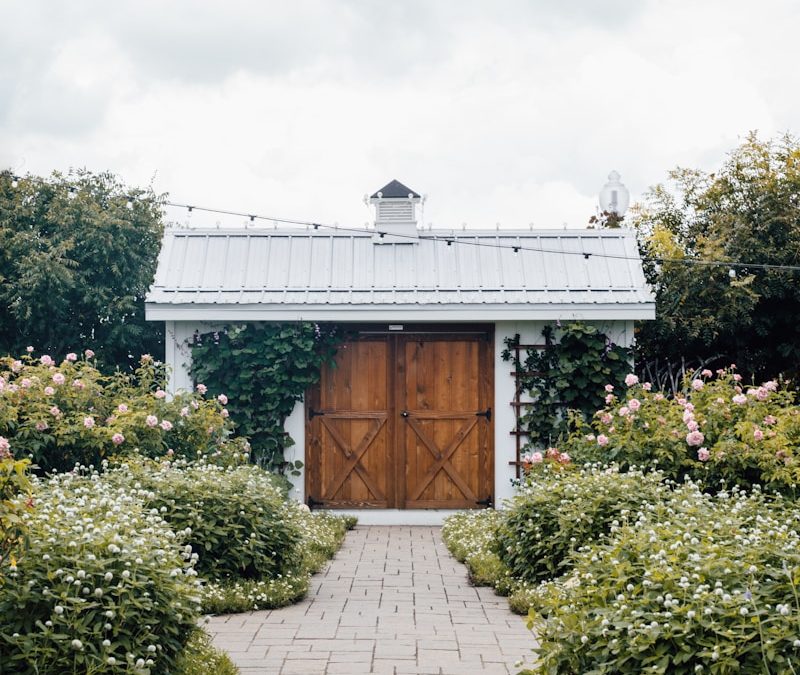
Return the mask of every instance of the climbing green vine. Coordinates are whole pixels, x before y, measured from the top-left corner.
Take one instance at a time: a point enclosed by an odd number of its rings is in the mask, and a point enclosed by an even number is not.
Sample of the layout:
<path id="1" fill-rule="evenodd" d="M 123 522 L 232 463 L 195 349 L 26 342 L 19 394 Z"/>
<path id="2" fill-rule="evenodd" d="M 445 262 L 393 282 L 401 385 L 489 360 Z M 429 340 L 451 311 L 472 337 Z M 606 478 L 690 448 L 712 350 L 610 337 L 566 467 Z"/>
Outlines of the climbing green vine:
<path id="1" fill-rule="evenodd" d="M 195 335 L 191 343 L 192 357 L 191 373 L 195 381 L 208 387 L 209 393 L 227 395 L 227 405 L 238 434 L 249 437 L 254 461 L 265 468 L 281 471 L 296 471 L 302 464 L 298 462 L 290 465 L 284 461 L 283 450 L 295 443 L 284 430 L 284 422 L 308 388 L 319 380 L 321 368 L 335 359 L 336 347 L 343 337 L 335 327 L 305 322 L 280 324 L 261 322 L 228 326 L 222 330 Z"/>
<path id="2" fill-rule="evenodd" d="M 546 343 L 543 350 L 528 350 L 523 360 L 517 357 L 514 347 L 521 343 L 519 334 L 505 339 L 506 348 L 502 353 L 503 360 L 513 363 L 522 390 L 533 402 L 521 411 L 520 426 L 528 435 L 529 444 L 538 447 L 553 445 L 567 433 L 571 411 L 587 420 L 603 403 L 605 384 L 620 385 L 630 370 L 631 350 L 615 344 L 596 327 L 576 321 L 561 328 L 560 340 L 556 340 L 554 328 L 548 325 L 541 331 Z"/>

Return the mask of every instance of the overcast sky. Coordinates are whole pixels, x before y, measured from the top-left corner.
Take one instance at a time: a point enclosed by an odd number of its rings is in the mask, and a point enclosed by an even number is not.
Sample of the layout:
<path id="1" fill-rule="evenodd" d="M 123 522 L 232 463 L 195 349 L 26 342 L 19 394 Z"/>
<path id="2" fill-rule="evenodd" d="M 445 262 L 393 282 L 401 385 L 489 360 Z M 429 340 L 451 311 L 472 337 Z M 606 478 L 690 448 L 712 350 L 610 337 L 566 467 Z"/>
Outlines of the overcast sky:
<path id="1" fill-rule="evenodd" d="M 76 167 L 114 171 L 131 185 L 149 185 L 178 201 L 294 218 L 362 225 L 370 216 L 361 198 L 395 177 L 427 197 L 423 221 L 438 227 L 528 227 L 583 226 L 595 209 L 596 195 L 611 169 L 617 169 L 635 198 L 677 165 L 712 169 L 752 129 L 766 137 L 799 129 L 800 91 L 798 84 L 800 3 L 795 0 L 569 0 L 437 0 L 145 1 L 136 2 L 0 0 L 0 167 L 39 174 Z M 194 214 L 194 224 L 214 224 L 216 217 Z"/>

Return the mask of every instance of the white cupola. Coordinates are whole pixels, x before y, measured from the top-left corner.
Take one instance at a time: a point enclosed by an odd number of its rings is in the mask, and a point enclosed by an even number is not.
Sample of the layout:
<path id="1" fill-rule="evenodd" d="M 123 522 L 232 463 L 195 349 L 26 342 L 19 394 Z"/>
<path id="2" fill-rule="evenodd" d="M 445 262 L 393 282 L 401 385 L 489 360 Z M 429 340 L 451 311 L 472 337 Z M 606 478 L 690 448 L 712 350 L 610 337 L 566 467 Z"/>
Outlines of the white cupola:
<path id="1" fill-rule="evenodd" d="M 393 180 L 370 196 L 369 202 L 375 205 L 375 243 L 416 243 L 418 236 L 416 213 L 416 207 L 422 200 L 421 196 L 398 181 Z"/>

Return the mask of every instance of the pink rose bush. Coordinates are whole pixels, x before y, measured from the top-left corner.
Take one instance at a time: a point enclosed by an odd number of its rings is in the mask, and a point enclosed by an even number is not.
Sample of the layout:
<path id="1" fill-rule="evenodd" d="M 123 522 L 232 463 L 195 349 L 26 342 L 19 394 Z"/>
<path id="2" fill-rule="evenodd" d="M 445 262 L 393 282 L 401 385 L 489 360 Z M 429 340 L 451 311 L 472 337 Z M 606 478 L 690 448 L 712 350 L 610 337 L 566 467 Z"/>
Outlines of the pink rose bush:
<path id="1" fill-rule="evenodd" d="M 683 393 L 673 398 L 649 390 L 631 373 L 626 379 L 626 400 L 621 407 L 611 393 L 606 407 L 598 411 L 590 424 L 578 424 L 562 449 L 577 461 L 619 462 L 621 466 L 656 467 L 675 479 L 687 474 L 706 480 L 748 485 L 754 482 L 787 491 L 800 482 L 800 406 L 796 405 L 793 393 L 773 379 L 758 386 L 745 386 L 732 368 L 714 373 L 707 369 L 686 380 Z"/>
<path id="2" fill-rule="evenodd" d="M 57 364 L 58 358 L 49 354 L 35 356 L 33 351 L 20 358 L 0 357 L 0 434 L 11 442 L 17 457 L 32 457 L 33 463 L 43 470 L 71 470 L 76 464 L 97 465 L 105 458 L 125 452 L 136 451 L 150 457 L 160 457 L 171 447 L 177 456 L 193 459 L 202 456 L 223 458 L 233 452 L 240 456 L 242 440 L 232 441 L 233 425 L 220 398 L 205 398 L 200 387 L 196 392 L 180 393 L 168 401 L 163 381 L 163 368 L 151 358 L 143 359 L 133 374 L 105 376 L 93 366 L 91 350 L 85 350 L 82 360 L 72 351 Z"/>

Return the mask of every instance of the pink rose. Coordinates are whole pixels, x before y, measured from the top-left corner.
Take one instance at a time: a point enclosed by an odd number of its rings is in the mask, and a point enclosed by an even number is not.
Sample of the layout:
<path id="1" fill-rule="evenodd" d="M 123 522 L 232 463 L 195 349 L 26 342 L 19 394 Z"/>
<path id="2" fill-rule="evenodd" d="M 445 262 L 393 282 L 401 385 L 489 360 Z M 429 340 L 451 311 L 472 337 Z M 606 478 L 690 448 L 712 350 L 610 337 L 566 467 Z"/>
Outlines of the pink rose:
<path id="1" fill-rule="evenodd" d="M 703 447 L 698 449 L 697 454 L 698 459 L 703 462 L 707 461 L 710 457 L 710 454 L 707 448 Z"/>
<path id="2" fill-rule="evenodd" d="M 45 354 L 40 359 L 40 363 L 41 361 L 42 365 L 49 366 L 54 364 L 53 360 L 50 356 Z"/>
<path id="3" fill-rule="evenodd" d="M 152 428 L 158 425 L 158 419 L 156 416 L 152 415 L 148 415 L 146 418 L 145 422 L 147 426 Z"/>
<path id="4" fill-rule="evenodd" d="M 701 371 L 701 375 L 704 377 L 712 377 L 713 373 L 710 369 L 706 368 Z"/>
<path id="5" fill-rule="evenodd" d="M 85 384 L 79 379 L 75 379 L 72 383 L 72 386 L 78 389 L 82 389 L 85 388 Z"/>
<path id="6" fill-rule="evenodd" d="M 60 417 L 61 413 L 60 409 L 56 406 L 52 406 L 49 410 L 50 414 L 56 417 Z"/>
<path id="7" fill-rule="evenodd" d="M 763 423 L 766 425 L 771 425 L 776 424 L 777 420 L 774 416 L 770 415 L 768 415 L 764 418 Z"/>
<path id="8" fill-rule="evenodd" d="M 619 416 L 623 417 L 627 415 L 630 411 L 628 407 L 626 406 L 622 406 L 619 410 L 618 412 Z"/>
<path id="9" fill-rule="evenodd" d="M 122 403 L 123 404 L 119 404 L 117 408 L 120 413 L 124 413 L 128 412 L 128 407 L 126 404 Z"/>
<path id="10" fill-rule="evenodd" d="M 11 368 L 12 372 L 17 373 L 21 370 L 23 366 L 22 362 L 18 360 L 14 360 L 12 363 Z"/>
<path id="11" fill-rule="evenodd" d="M 762 385 L 767 391 L 776 391 L 778 387 L 777 383 L 775 381 L 771 380 L 766 382 Z"/>
<path id="12" fill-rule="evenodd" d="M 615 387 L 611 384 L 606 384 L 604 388 L 607 393 L 609 393 L 613 392 L 614 388 Z"/>
<path id="13" fill-rule="evenodd" d="M 634 374 L 631 373 L 625 376 L 625 384 L 629 387 L 633 386 L 639 382 L 639 377 Z"/>
<path id="14" fill-rule="evenodd" d="M 220 394 L 217 398 L 219 402 L 223 405 L 227 405 L 228 401 L 228 397 L 224 394 Z"/>
<path id="15" fill-rule="evenodd" d="M 112 437 L 112 441 L 114 445 L 121 445 L 124 441 L 125 439 L 123 434 L 119 433 L 115 433 Z"/>
<path id="16" fill-rule="evenodd" d="M 194 409 L 196 410 L 199 409 L 199 404 L 196 400 L 192 400 L 190 403 L 190 406 Z"/>
<path id="17" fill-rule="evenodd" d="M 164 390 L 158 389 L 154 394 L 155 398 L 160 399 L 164 399 L 167 395 L 167 394 Z"/>
<path id="18" fill-rule="evenodd" d="M 48 428 L 48 426 L 47 422 L 41 421 L 36 423 L 35 427 L 38 431 L 42 432 Z"/>
<path id="19" fill-rule="evenodd" d="M 170 431 L 173 427 L 173 426 L 171 422 L 165 419 L 161 421 L 160 426 L 164 431 Z"/>
<path id="20" fill-rule="evenodd" d="M 699 427 L 698 423 L 693 419 L 692 419 L 688 421 L 687 420 L 686 425 L 688 430 L 691 431 L 696 431 Z"/>
<path id="21" fill-rule="evenodd" d="M 4 437 L 0 435 L 0 459 L 6 459 L 11 457 L 10 446 L 10 442 Z"/>
<path id="22" fill-rule="evenodd" d="M 682 406 L 686 406 L 687 402 L 687 399 L 685 398 L 680 397 L 676 399 L 677 404 Z"/>
<path id="23" fill-rule="evenodd" d="M 725 401 L 723 398 L 719 397 L 716 399 L 716 403 L 720 405 L 721 405 L 725 403 Z"/>
<path id="24" fill-rule="evenodd" d="M 221 412 L 221 416 L 224 418 L 228 418 L 229 417 L 229 413 L 228 410 L 223 408 Z"/>
<path id="25" fill-rule="evenodd" d="M 690 422 L 689 421 L 694 419 L 694 415 L 693 411 L 687 410 L 685 410 L 682 418 L 684 422 L 685 423 Z"/>
<path id="26" fill-rule="evenodd" d="M 52 386 L 48 386 L 44 388 L 44 392 L 46 395 L 51 396 L 55 394 L 55 390 Z"/>
<path id="27" fill-rule="evenodd" d="M 614 395 L 613 394 L 610 394 L 606 395 L 605 400 L 606 405 L 610 405 L 615 399 Z"/>
<path id="28" fill-rule="evenodd" d="M 180 416 L 183 417 L 187 417 L 189 414 L 189 410 L 188 406 L 186 406 L 180 409 Z"/>
<path id="29" fill-rule="evenodd" d="M 657 401 L 661 401 L 665 399 L 665 397 L 662 392 L 657 392 L 653 397 L 654 400 Z"/>
<path id="30" fill-rule="evenodd" d="M 651 391 L 652 387 L 652 383 L 648 382 L 645 382 L 642 384 L 642 388 L 646 391 Z"/>
<path id="31" fill-rule="evenodd" d="M 763 432 L 760 429 L 756 428 L 753 435 L 755 440 L 755 441 L 759 441 L 763 440 L 764 436 Z"/>
<path id="32" fill-rule="evenodd" d="M 537 464 L 542 463 L 543 461 L 543 457 L 542 453 L 537 451 L 537 452 L 532 453 L 530 456 L 530 463 Z"/>
<path id="33" fill-rule="evenodd" d="M 612 423 L 613 419 L 611 415 L 607 413 L 604 413 L 601 417 L 600 419 L 603 424 L 608 425 Z"/>
<path id="34" fill-rule="evenodd" d="M 71 362 L 75 362 L 77 359 L 77 354 L 75 353 L 68 353 L 65 358 L 67 361 Z"/>
<path id="35" fill-rule="evenodd" d="M 63 385 L 65 382 L 65 376 L 61 373 L 55 373 L 52 378 L 53 382 L 58 385 Z"/>
<path id="36" fill-rule="evenodd" d="M 585 440 L 590 441 L 590 442 L 595 441 L 596 438 L 594 434 L 588 434 L 585 436 Z"/>
<path id="37" fill-rule="evenodd" d="M 86 349 L 84 353 L 87 359 L 91 359 L 95 356 L 95 352 L 94 351 L 90 349 Z"/>
<path id="38" fill-rule="evenodd" d="M 171 458 L 174 454 L 174 450 L 171 448 L 170 447 L 167 451 L 166 455 Z"/>
<path id="39" fill-rule="evenodd" d="M 609 439 L 606 435 L 602 434 L 601 434 L 597 436 L 597 442 L 599 446 L 605 446 L 609 443 Z"/>
<path id="40" fill-rule="evenodd" d="M 702 390 L 704 387 L 704 383 L 701 379 L 696 379 L 692 381 L 691 385 L 693 390 L 698 391 Z"/>
<path id="41" fill-rule="evenodd" d="M 29 353 L 31 353 L 34 351 L 34 347 L 29 345 L 29 346 L 26 347 L 26 351 Z"/>
<path id="42" fill-rule="evenodd" d="M 553 447 L 548 447 L 545 452 L 545 456 L 552 459 L 558 457 L 560 453 L 559 453 L 558 449 Z"/>
<path id="43" fill-rule="evenodd" d="M 196 386 L 196 390 L 202 395 L 204 395 L 207 391 L 207 387 L 203 384 L 197 384 Z"/>
<path id="44" fill-rule="evenodd" d="M 83 424 L 85 428 L 90 429 L 94 427 L 95 423 L 95 422 L 94 418 L 90 416 L 86 416 L 83 420 Z"/>
<path id="45" fill-rule="evenodd" d="M 566 452 L 562 452 L 559 456 L 558 458 L 558 462 L 562 464 L 566 464 L 570 462 L 572 460 L 571 459 L 570 455 Z"/>
<path id="46" fill-rule="evenodd" d="M 743 394 L 738 394 L 734 396 L 733 396 L 732 400 L 735 404 L 739 405 L 743 405 L 747 403 L 747 397 Z"/>
<path id="47" fill-rule="evenodd" d="M 734 374 L 733 376 L 733 380 L 737 382 L 739 382 L 742 380 L 742 376 L 739 374 Z"/>
<path id="48" fill-rule="evenodd" d="M 699 446 L 703 443 L 704 439 L 704 435 L 698 430 L 690 431 L 686 436 L 686 443 L 690 446 Z"/>
<path id="49" fill-rule="evenodd" d="M 762 386 L 756 390 L 756 396 L 757 400 L 762 401 L 766 400 L 769 396 L 769 392 L 766 388 Z"/>
<path id="50" fill-rule="evenodd" d="M 634 398 L 628 401 L 628 408 L 632 411 L 638 411 L 641 407 L 641 403 L 638 399 Z"/>
<path id="51" fill-rule="evenodd" d="M 153 357 L 149 354 L 146 353 L 141 355 L 140 361 L 143 363 L 147 363 L 152 361 Z"/>

